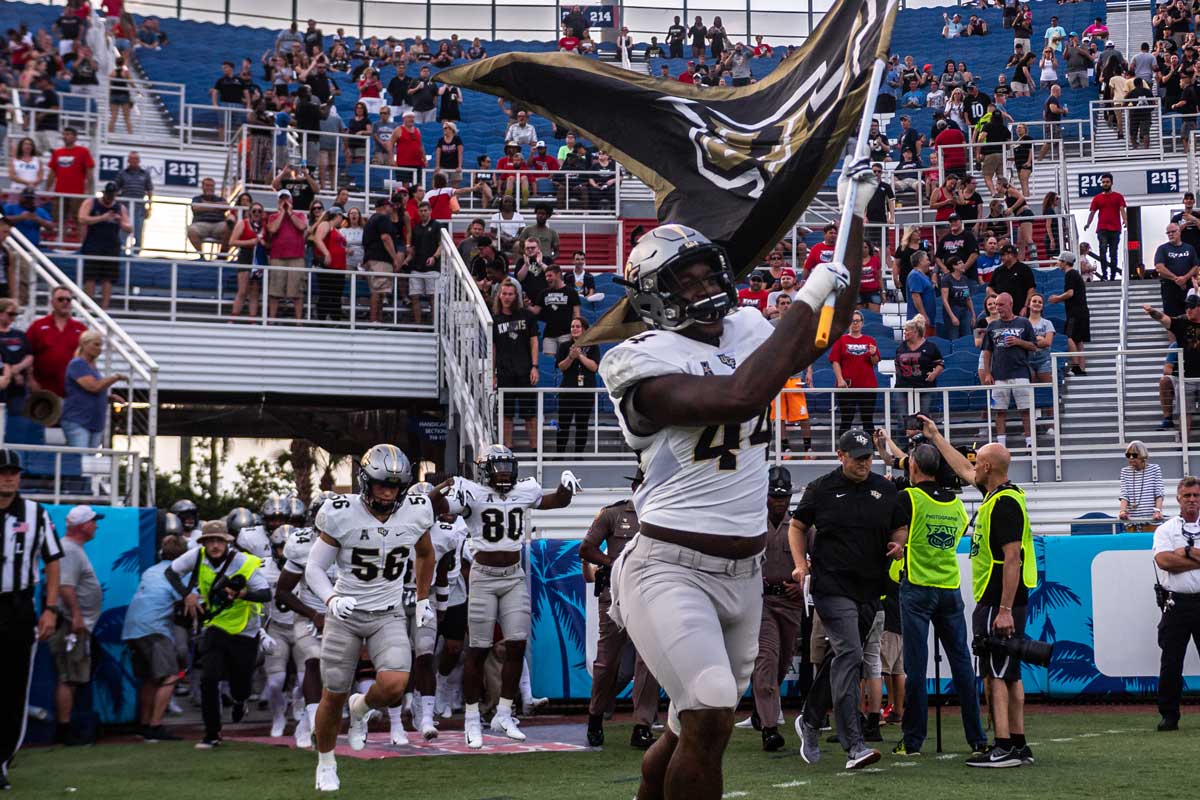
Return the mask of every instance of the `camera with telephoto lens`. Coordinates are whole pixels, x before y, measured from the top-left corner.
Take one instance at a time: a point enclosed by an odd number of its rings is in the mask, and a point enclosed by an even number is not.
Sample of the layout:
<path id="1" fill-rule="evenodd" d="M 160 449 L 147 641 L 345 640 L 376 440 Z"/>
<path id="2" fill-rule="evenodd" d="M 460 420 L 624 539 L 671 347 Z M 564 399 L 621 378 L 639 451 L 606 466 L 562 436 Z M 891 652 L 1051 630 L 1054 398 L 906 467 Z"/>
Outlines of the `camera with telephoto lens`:
<path id="1" fill-rule="evenodd" d="M 976 635 L 972 643 L 972 651 L 977 657 L 986 655 L 1015 658 L 1020 661 L 1035 666 L 1047 666 L 1051 661 L 1053 650 L 1053 644 L 1024 637 L 1005 637 Z"/>
<path id="2" fill-rule="evenodd" d="M 231 606 L 237 599 L 237 595 L 247 587 L 247 581 L 244 575 L 238 574 L 232 575 L 222 575 L 215 580 L 211 586 L 208 595 L 206 618 L 211 619 L 215 617 Z M 225 590 L 232 590 L 232 598 Z"/>
<path id="3" fill-rule="evenodd" d="M 963 482 L 944 457 L 940 459 L 938 472 L 934 481 L 943 489 L 956 493 L 961 493 L 964 487 Z M 927 444 L 934 446 L 933 442 L 922 433 L 916 433 L 909 437 L 907 452 L 911 453 L 914 448 L 921 444 Z M 965 457 L 970 464 L 974 465 L 976 460 L 976 452 L 975 447 L 959 446 L 954 448 Z M 907 470 L 907 464 L 904 464 L 904 469 Z"/>

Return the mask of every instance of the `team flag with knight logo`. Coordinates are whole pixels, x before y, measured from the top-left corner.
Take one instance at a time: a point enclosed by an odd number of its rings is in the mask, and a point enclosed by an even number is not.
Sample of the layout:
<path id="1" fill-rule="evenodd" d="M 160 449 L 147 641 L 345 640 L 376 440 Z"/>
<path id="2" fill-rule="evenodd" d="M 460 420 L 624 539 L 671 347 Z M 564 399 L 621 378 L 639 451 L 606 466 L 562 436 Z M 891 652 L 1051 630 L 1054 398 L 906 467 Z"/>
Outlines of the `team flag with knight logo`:
<path id="1" fill-rule="evenodd" d="M 570 53 L 509 53 L 439 72 L 435 80 L 516 100 L 603 148 L 654 191 L 658 221 L 689 225 L 725 247 L 739 278 L 756 265 L 769 248 L 787 234 L 841 157 L 847 139 L 856 132 L 870 88 L 874 60 L 886 59 L 897 0 L 838 0 L 798 51 L 756 83 L 736 88 L 705 88 L 633 73 L 618 66 Z M 620 306 L 606 317 L 624 318 Z"/>

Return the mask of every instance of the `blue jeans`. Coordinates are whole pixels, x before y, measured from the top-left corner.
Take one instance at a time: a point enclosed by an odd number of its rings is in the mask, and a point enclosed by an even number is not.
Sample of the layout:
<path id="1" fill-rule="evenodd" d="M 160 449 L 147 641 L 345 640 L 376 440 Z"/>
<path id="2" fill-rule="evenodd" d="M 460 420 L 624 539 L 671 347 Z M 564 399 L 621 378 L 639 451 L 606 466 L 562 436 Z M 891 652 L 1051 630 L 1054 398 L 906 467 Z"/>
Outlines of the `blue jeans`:
<path id="1" fill-rule="evenodd" d="M 955 339 L 973 334 L 972 327 L 974 320 L 970 319 L 969 310 L 965 307 L 961 309 L 954 309 L 955 316 L 958 317 L 959 323 L 957 327 L 953 326 L 946 317 L 945 308 L 942 309 L 943 321 L 938 325 L 939 329 L 939 335 L 943 338 L 953 341 Z"/>
<path id="2" fill-rule="evenodd" d="M 905 705 L 902 722 L 903 737 L 906 748 L 911 752 L 920 751 L 928 732 L 927 670 L 928 658 L 928 632 L 931 621 L 936 636 L 946 654 L 959 700 L 964 731 L 968 746 L 986 742 L 987 738 L 981 724 L 976 681 L 967 640 L 967 625 L 960 590 L 933 588 L 913 585 L 906 580 L 900 587 L 900 601 L 905 673 Z"/>
<path id="3" fill-rule="evenodd" d="M 78 448 L 86 448 L 93 449 L 101 447 L 103 436 L 103 431 L 92 431 L 80 424 L 64 420 L 61 424 L 68 446 Z"/>

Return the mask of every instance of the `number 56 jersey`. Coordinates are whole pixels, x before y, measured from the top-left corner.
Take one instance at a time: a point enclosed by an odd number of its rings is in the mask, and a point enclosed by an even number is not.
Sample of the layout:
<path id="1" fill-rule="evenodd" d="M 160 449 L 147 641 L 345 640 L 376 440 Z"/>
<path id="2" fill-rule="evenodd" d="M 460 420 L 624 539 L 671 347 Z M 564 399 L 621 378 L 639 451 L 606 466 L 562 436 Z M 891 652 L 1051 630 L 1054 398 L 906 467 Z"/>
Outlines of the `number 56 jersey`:
<path id="1" fill-rule="evenodd" d="M 503 495 L 491 487 L 458 476 L 447 498 L 452 514 L 460 515 L 467 526 L 474 552 L 511 552 L 521 550 L 524 536 L 524 517 L 526 509 L 539 505 L 544 492 L 535 478 L 528 478 L 518 481 L 508 493 Z"/>
<path id="2" fill-rule="evenodd" d="M 433 508 L 427 497 L 416 495 L 402 497 L 399 505 L 389 518 L 382 522 L 369 511 L 360 496 L 333 496 L 323 504 L 315 522 L 315 527 L 338 543 L 337 565 L 339 573 L 335 588 L 335 594 L 356 597 L 358 610 L 377 611 L 399 606 L 403 603 L 404 573 L 415 544 L 435 523 Z"/>
<path id="3" fill-rule="evenodd" d="M 612 398 L 626 444 L 639 453 L 645 480 L 632 499 L 640 522 L 705 534 L 736 536 L 756 536 L 766 532 L 766 502 L 768 486 L 767 445 L 772 435 L 767 410 L 740 424 L 702 426 L 688 425 L 686 420 L 660 429 L 621 402 L 639 383 L 653 377 L 675 374 L 702 375 L 732 375 L 775 330 L 755 308 L 742 308 L 725 317 L 723 334 L 716 347 L 669 331 L 652 331 L 628 338 L 605 355 L 598 369 Z"/>

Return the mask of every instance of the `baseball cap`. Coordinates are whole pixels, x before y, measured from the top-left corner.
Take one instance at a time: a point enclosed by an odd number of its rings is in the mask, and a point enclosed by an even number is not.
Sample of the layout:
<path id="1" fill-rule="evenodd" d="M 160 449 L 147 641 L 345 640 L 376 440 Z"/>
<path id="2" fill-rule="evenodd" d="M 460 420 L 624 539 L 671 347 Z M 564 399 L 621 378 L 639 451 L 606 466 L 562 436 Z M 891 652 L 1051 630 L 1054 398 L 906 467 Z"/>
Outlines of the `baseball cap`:
<path id="1" fill-rule="evenodd" d="M 772 467 L 769 471 L 769 484 L 768 495 L 776 497 L 787 497 L 793 494 L 792 482 L 790 473 L 786 468 L 780 467 Z"/>
<path id="2" fill-rule="evenodd" d="M 1073 252 L 1063 250 L 1058 256 L 1058 260 L 1059 260 L 1072 265 L 1076 263 L 1076 257 Z"/>
<path id="3" fill-rule="evenodd" d="M 196 539 L 201 542 L 206 539 L 220 539 L 232 544 L 235 540 L 233 536 L 229 534 L 224 520 L 213 520 L 204 523 L 200 534 Z"/>
<path id="4" fill-rule="evenodd" d="M 281 198 L 286 197 L 290 199 L 292 198 L 292 194 L 288 189 L 282 189 L 277 192 L 277 198 Z"/>
<path id="5" fill-rule="evenodd" d="M 1105 48 L 1115 48 L 1115 43 L 1111 40 L 1106 43 Z"/>
<path id="6" fill-rule="evenodd" d="M 1200 307 L 1200 294 L 1192 293 L 1186 298 L 1185 305 L 1186 308 L 1195 308 Z"/>
<path id="7" fill-rule="evenodd" d="M 379 198 L 375 201 L 375 208 L 380 208 L 392 205 L 389 197 L 384 196 Z"/>
<path id="8" fill-rule="evenodd" d="M 108 194 L 115 194 L 118 190 L 118 185 L 114 182 L 110 181 L 104 184 L 103 193 Z"/>
<path id="9" fill-rule="evenodd" d="M 536 144 L 535 146 L 539 148 L 543 148 L 547 146 L 545 141 L 539 140 Z"/>
<path id="10" fill-rule="evenodd" d="M 756 271 L 749 274 L 748 280 L 752 281 L 764 281 L 764 277 L 761 272 Z"/>
<path id="11" fill-rule="evenodd" d="M 847 431 L 840 436 L 837 443 L 837 449 L 856 459 L 872 454 L 874 450 L 871 438 L 862 428 L 855 428 Z"/>
<path id="12" fill-rule="evenodd" d="M 781 276 L 788 275 L 792 277 L 792 278 L 796 278 L 796 273 L 794 269 L 790 268 L 785 268 L 780 272 Z"/>
<path id="13" fill-rule="evenodd" d="M 1016 254 L 1017 250 L 1015 246 L 1011 244 L 1005 244 L 1000 250 L 1001 253 L 1011 253 Z"/>
<path id="14" fill-rule="evenodd" d="M 104 515 L 97 513 L 90 505 L 76 505 L 69 510 L 66 519 L 67 525 L 80 525 L 95 520 L 103 519 Z"/>
<path id="15" fill-rule="evenodd" d="M 0 448 L 0 472 L 10 469 L 15 469 L 19 471 L 22 469 L 20 458 L 16 451 L 8 448 Z"/>
<path id="16" fill-rule="evenodd" d="M 952 213 L 948 216 L 947 220 L 951 222 L 960 221 L 961 217 L 956 213 Z"/>

